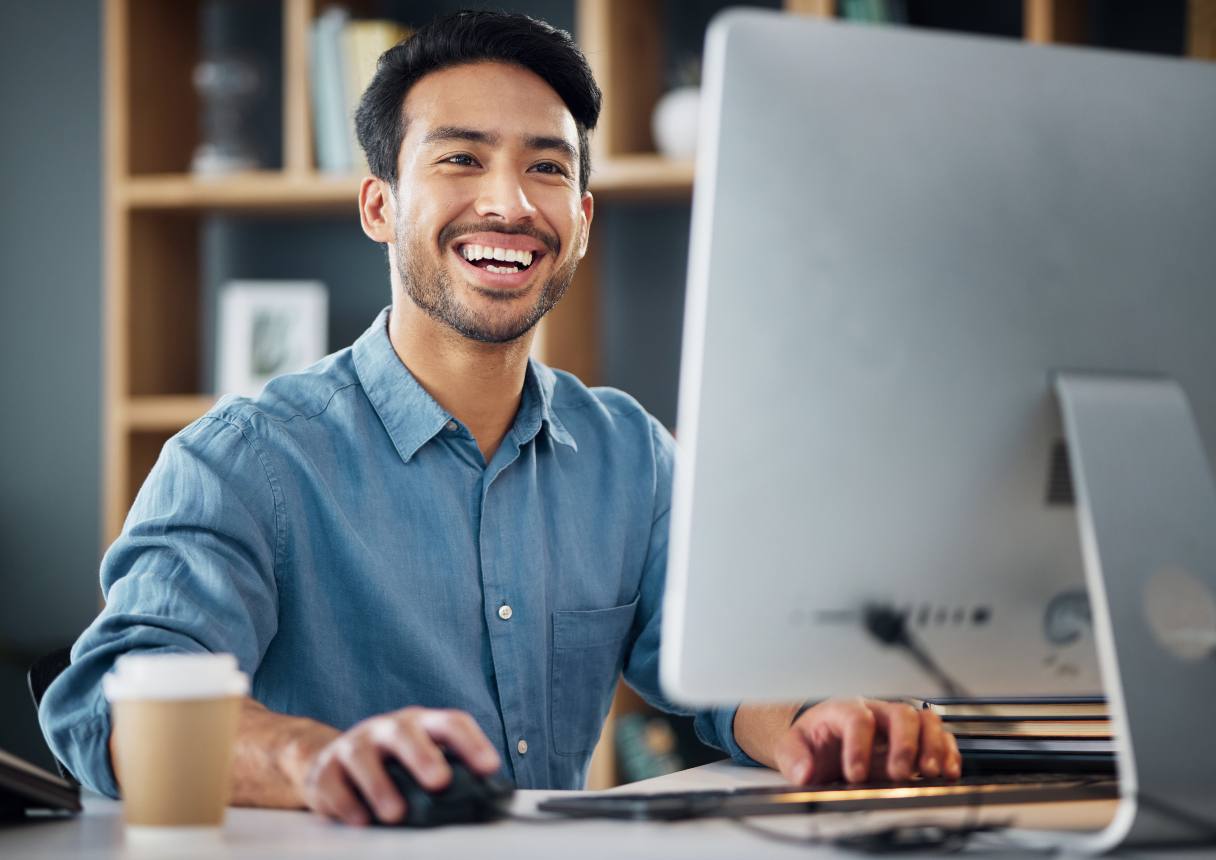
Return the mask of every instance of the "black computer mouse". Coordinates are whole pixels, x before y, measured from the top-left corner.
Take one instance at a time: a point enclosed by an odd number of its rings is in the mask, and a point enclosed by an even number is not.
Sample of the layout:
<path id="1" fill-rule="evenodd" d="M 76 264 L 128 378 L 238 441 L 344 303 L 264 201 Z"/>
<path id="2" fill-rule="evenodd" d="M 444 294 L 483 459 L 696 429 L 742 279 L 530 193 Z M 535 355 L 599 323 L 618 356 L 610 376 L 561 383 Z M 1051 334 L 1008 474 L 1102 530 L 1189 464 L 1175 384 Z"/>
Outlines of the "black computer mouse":
<path id="1" fill-rule="evenodd" d="M 445 757 L 452 770 L 452 780 L 445 789 L 432 793 L 423 788 L 401 762 L 391 757 L 384 762 L 387 775 L 405 800 L 407 811 L 403 820 L 394 823 L 398 826 L 430 827 L 448 824 L 486 822 L 505 816 L 515 790 L 514 785 L 501 774 L 483 777 L 473 773 L 455 753 L 445 750 Z"/>

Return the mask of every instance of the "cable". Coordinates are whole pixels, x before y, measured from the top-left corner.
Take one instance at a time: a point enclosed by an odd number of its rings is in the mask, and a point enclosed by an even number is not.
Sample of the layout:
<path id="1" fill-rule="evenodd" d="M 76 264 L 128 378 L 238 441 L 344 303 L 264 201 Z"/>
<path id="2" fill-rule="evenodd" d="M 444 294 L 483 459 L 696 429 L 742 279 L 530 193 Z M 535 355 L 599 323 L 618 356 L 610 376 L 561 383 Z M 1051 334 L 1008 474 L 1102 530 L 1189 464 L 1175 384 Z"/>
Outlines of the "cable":
<path id="1" fill-rule="evenodd" d="M 578 817 L 558 814 L 544 815 L 508 812 L 503 814 L 500 818 L 512 822 L 532 824 L 545 824 L 568 823 L 580 820 Z"/>
<path id="2" fill-rule="evenodd" d="M 805 836 L 796 836 L 755 824 L 744 817 L 728 817 L 729 821 L 740 828 L 769 841 L 790 845 L 811 846 L 833 846 L 873 854 L 916 852 L 931 850 L 954 852 L 964 849 L 975 836 L 999 831 L 1009 825 L 1004 824 L 949 827 L 932 824 L 912 824 L 873 829 L 837 837 L 825 837 L 815 831 Z"/>
<path id="3" fill-rule="evenodd" d="M 865 607 L 863 613 L 863 624 L 867 632 L 880 643 L 886 646 L 902 648 L 920 667 L 934 679 L 945 695 L 957 698 L 975 699 L 966 689 L 941 668 L 908 628 L 905 614 L 886 606 L 871 604 Z"/>

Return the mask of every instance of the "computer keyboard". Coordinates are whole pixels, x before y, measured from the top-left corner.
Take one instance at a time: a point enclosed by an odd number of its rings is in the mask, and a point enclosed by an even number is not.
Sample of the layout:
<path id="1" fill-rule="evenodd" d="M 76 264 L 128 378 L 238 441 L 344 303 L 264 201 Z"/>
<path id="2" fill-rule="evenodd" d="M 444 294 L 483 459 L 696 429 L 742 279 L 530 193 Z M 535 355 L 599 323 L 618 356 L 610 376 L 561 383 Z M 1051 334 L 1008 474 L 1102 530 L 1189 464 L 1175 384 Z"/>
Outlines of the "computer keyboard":
<path id="1" fill-rule="evenodd" d="M 670 820 L 700 817 L 730 817 L 807 812 L 827 812 L 1107 799 L 1118 796 L 1117 780 L 1112 776 L 1048 773 L 967 775 L 960 779 L 919 778 L 900 783 L 880 782 L 818 786 L 774 786 L 669 792 L 654 794 L 612 793 L 553 798 L 542 802 L 538 809 L 570 816 Z"/>

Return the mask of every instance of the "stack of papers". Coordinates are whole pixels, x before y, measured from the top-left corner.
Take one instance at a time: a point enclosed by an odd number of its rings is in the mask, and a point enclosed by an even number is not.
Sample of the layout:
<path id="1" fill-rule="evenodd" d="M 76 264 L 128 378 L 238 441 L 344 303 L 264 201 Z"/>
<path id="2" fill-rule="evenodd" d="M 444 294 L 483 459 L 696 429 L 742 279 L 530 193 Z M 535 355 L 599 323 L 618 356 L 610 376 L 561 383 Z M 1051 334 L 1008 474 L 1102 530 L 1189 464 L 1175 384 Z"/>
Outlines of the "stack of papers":
<path id="1" fill-rule="evenodd" d="M 946 727 L 953 733 L 965 760 L 973 764 L 1004 764 L 1010 767 L 1023 766 L 1029 769 L 1050 769 L 1053 764 L 1089 762 L 1097 769 L 1113 767 L 1115 748 L 1106 700 L 1100 697 L 1055 697 L 1051 698 L 969 699 L 943 698 L 924 700 L 921 706 L 939 713 Z"/>

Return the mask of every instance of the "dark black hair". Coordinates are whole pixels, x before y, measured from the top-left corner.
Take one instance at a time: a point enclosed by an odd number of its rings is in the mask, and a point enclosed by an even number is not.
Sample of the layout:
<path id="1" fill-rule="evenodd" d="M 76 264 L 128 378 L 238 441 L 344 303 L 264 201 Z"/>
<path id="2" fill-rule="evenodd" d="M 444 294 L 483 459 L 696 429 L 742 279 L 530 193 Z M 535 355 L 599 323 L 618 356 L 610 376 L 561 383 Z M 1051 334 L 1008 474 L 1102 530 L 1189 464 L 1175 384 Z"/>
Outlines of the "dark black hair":
<path id="1" fill-rule="evenodd" d="M 373 80 L 361 98 L 355 117 L 357 136 L 373 175 L 395 186 L 397 179 L 397 156 L 407 128 L 403 107 L 408 90 L 420 79 L 430 73 L 466 63 L 496 61 L 517 65 L 538 75 L 559 95 L 575 120 L 578 136 L 580 193 L 587 189 L 590 173 L 588 134 L 598 120 L 602 97 L 589 66 L 570 34 L 523 14 L 489 11 L 463 11 L 435 19 L 380 57 Z"/>

